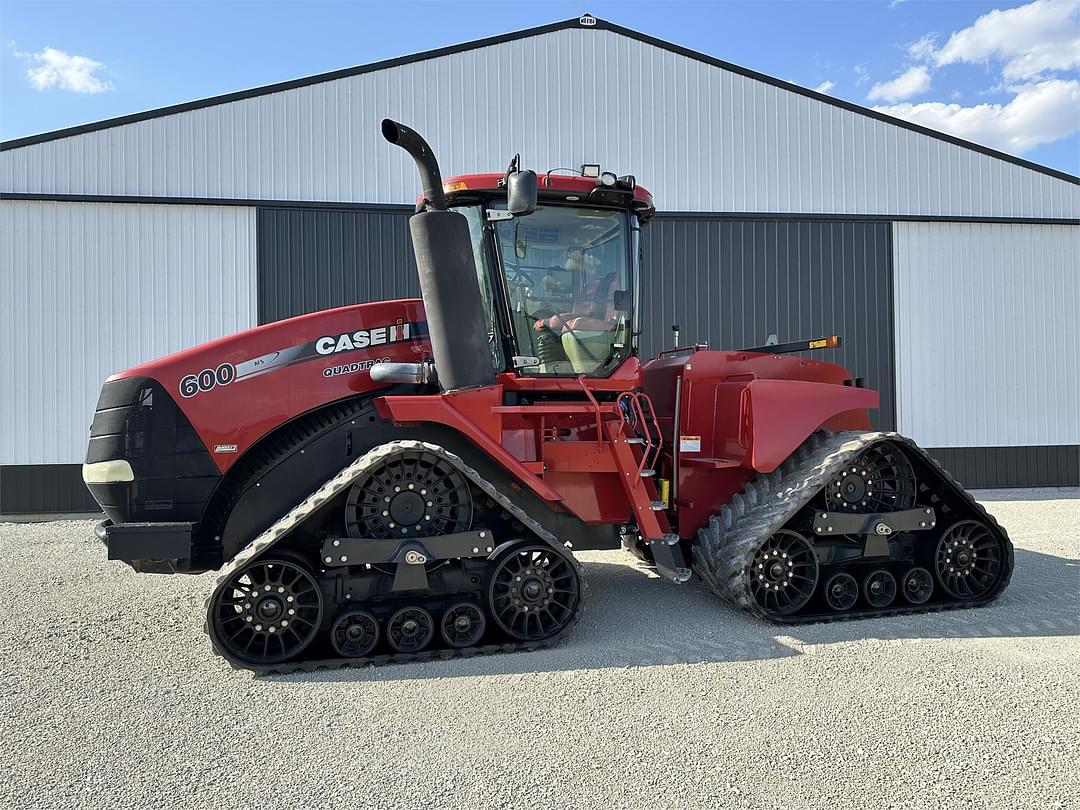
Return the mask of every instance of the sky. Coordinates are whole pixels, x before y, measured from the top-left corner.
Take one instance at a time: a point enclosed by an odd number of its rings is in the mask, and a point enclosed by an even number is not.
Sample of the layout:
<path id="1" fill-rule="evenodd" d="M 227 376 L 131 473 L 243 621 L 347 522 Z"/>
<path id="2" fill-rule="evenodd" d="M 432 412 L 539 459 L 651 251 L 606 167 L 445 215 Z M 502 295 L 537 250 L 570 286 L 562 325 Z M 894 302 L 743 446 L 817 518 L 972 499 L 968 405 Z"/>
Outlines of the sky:
<path id="1" fill-rule="evenodd" d="M 947 0 L 888 0 L 659 2 L 655 0 L 536 2 L 489 0 L 482 2 L 352 2 L 236 0 L 85 0 L 81 2 L 0 0 L 0 141 L 444 46 L 592 13 L 597 17 L 832 96 L 879 110 L 1076 175 L 1080 174 L 1080 0 L 1034 0 L 1030 2 Z"/>

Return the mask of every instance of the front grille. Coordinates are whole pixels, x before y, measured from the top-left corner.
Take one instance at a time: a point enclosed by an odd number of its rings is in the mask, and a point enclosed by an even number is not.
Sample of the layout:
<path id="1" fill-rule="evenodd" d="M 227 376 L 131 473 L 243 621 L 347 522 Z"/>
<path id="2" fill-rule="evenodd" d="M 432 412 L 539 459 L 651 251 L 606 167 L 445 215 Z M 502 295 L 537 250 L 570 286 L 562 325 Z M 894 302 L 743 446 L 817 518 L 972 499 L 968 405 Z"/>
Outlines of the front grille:
<path id="1" fill-rule="evenodd" d="M 150 378 L 130 378 L 105 383 L 100 394 L 87 451 L 86 463 L 124 459 L 131 464 L 135 481 L 90 485 L 90 491 L 114 523 L 198 521 L 211 492 L 219 480 L 219 473 L 204 445 L 176 403 L 160 384 Z"/>

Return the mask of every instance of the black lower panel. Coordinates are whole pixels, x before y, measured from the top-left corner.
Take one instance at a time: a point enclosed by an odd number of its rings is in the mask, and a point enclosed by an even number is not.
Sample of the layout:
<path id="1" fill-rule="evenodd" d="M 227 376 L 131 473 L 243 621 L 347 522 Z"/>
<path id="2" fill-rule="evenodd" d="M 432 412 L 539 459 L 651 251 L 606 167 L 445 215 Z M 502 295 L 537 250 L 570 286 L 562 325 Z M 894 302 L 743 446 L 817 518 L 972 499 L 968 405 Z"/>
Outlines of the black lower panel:
<path id="1" fill-rule="evenodd" d="M 50 465 L 0 465 L 0 515 L 81 512 L 100 513 L 100 509 L 83 482 L 80 464 L 54 464 Z"/>
<path id="2" fill-rule="evenodd" d="M 966 488 L 990 488 L 1056 486 L 1080 486 L 1080 445 L 1046 446 L 947 448 L 931 448 L 926 450 Z"/>

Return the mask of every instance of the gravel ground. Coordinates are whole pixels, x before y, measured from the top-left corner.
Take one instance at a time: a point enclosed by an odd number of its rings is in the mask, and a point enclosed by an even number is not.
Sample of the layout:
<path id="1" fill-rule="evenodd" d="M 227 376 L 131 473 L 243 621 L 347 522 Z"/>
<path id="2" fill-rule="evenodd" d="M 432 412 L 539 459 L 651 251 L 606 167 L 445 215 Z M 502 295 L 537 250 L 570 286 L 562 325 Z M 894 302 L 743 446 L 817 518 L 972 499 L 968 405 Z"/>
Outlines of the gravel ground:
<path id="1" fill-rule="evenodd" d="M 554 650 L 467 660 L 261 678 L 230 670 L 210 654 L 200 624 L 209 577 L 154 577 L 107 561 L 86 520 L 30 525 L 0 524 L 2 626 L 0 649 L 0 807 L 93 807 L 661 807 L 1078 807 L 1080 791 L 1080 490 L 980 493 L 1014 538 L 1017 549 L 1014 583 L 993 607 L 972 611 L 779 629 L 728 609 L 695 585 L 677 588 L 637 568 L 621 553 L 583 553 L 591 590 L 587 615 L 568 641 Z"/>

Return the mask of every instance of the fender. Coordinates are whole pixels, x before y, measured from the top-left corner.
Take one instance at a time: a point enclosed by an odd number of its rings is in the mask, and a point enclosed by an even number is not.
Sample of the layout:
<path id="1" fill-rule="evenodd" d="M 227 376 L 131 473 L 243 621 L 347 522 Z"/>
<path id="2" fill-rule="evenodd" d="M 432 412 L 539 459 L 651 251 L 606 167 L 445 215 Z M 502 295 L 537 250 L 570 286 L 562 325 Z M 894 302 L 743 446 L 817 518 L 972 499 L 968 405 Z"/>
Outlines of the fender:
<path id="1" fill-rule="evenodd" d="M 750 465 L 759 472 L 773 472 L 808 437 L 817 430 L 870 430 L 871 426 L 867 410 L 879 406 L 879 395 L 876 391 L 828 383 L 793 380 L 758 379 L 747 384 L 740 399 L 741 444 L 747 448 Z"/>

